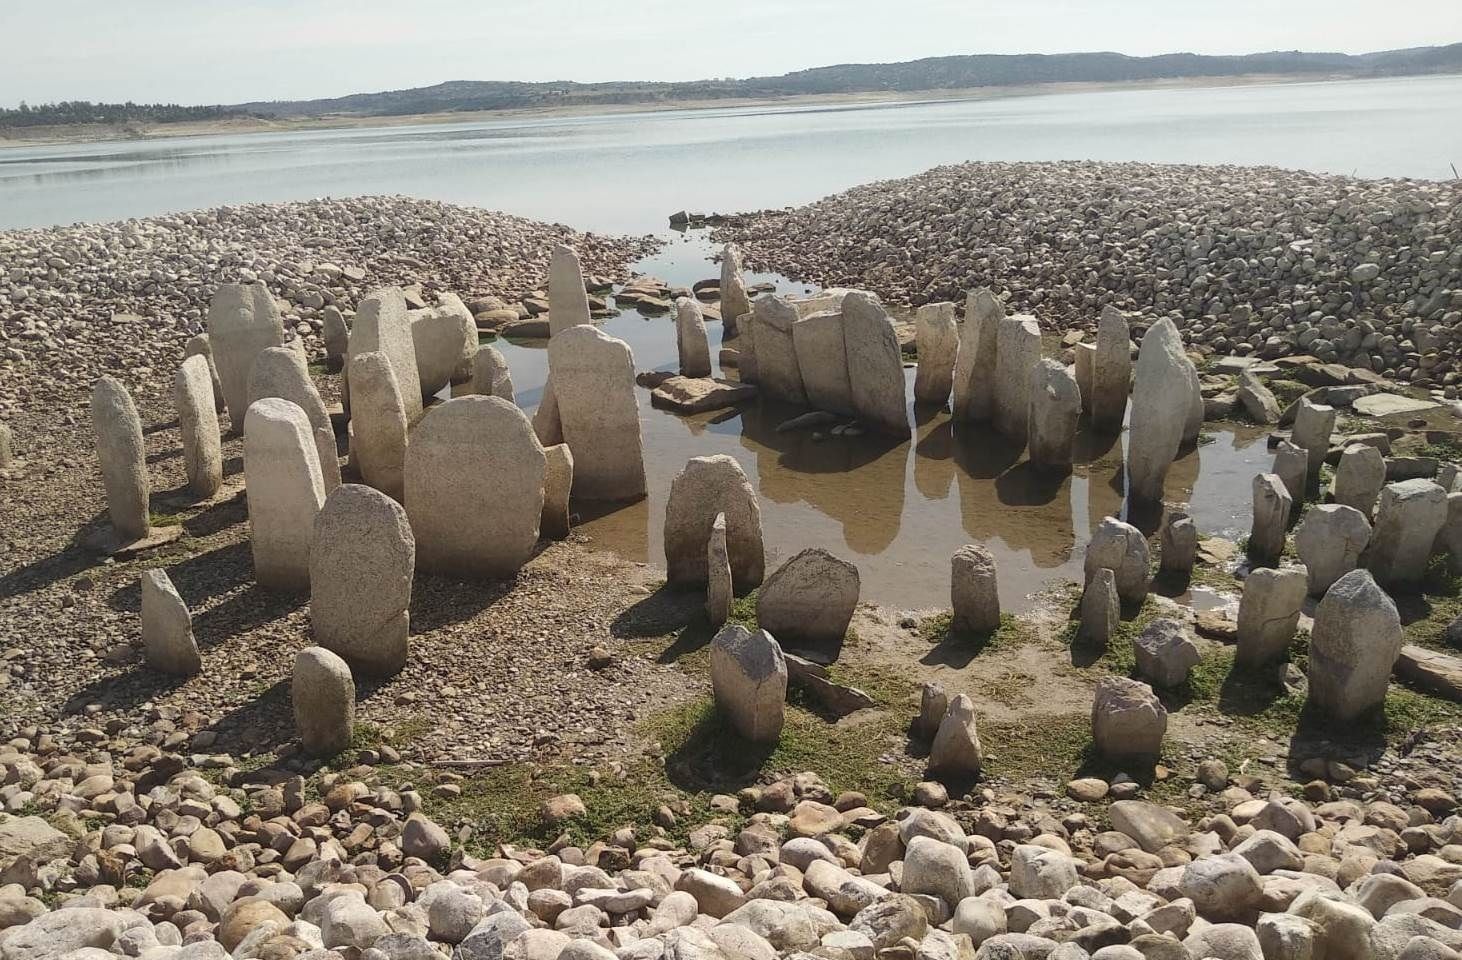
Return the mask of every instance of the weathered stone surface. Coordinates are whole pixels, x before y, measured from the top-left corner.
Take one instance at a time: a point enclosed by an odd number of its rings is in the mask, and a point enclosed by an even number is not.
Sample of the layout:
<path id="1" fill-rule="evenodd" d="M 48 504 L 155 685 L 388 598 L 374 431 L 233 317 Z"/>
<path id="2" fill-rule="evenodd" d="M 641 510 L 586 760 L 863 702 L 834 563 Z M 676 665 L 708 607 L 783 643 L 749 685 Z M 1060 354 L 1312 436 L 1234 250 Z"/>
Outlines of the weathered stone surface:
<path id="1" fill-rule="evenodd" d="M 1156 687 L 1173 688 L 1185 683 L 1192 668 L 1201 658 L 1200 652 L 1187 626 L 1180 621 L 1168 618 L 1159 618 L 1152 621 L 1133 642 L 1137 672 Z"/>
<path id="2" fill-rule="evenodd" d="M 1001 611 L 995 558 L 990 550 L 982 545 L 970 544 L 956 550 L 951 559 L 951 598 L 953 613 L 951 630 L 978 633 L 989 633 L 999 628 Z"/>
<path id="3" fill-rule="evenodd" d="M 184 361 L 195 356 L 202 357 L 206 364 L 211 387 L 213 410 L 217 413 L 223 413 L 227 410 L 225 394 L 213 358 L 210 337 L 205 333 L 195 335 L 188 340 L 184 349 Z"/>
<path id="4" fill-rule="evenodd" d="M 1435 542 L 1447 519 L 1448 507 L 1446 490 L 1431 480 L 1413 479 L 1387 485 L 1382 491 L 1377 509 L 1374 529 L 1365 556 L 1365 565 L 1382 584 L 1390 586 L 1410 584 L 1420 580 L 1430 559 Z"/>
<path id="5" fill-rule="evenodd" d="M 1098 568 L 1088 577 L 1080 605 L 1080 619 L 1077 638 L 1078 642 L 1091 645 L 1105 647 L 1120 623 L 1120 601 L 1116 588 L 1115 574 L 1110 568 Z"/>
<path id="6" fill-rule="evenodd" d="M 574 497 L 590 500 L 617 501 L 644 497 L 646 486 L 639 415 L 635 394 L 633 357 L 628 345 L 591 326 L 574 326 L 559 332 L 550 341 L 548 349 L 559 418 L 564 438 L 574 453 Z"/>
<path id="7" fill-rule="evenodd" d="M 473 394 L 485 396 L 494 396 L 516 404 L 515 390 L 508 363 L 503 354 L 494 345 L 482 344 L 473 358 L 473 377 L 470 389 Z"/>
<path id="8" fill-rule="evenodd" d="M 1096 344 L 1082 342 L 1074 345 L 1074 360 L 1073 367 L 1075 379 L 1080 392 L 1083 412 L 1090 414 L 1093 394 L 1095 386 Z"/>
<path id="9" fill-rule="evenodd" d="M 692 414 L 731 407 L 754 399 L 758 394 L 758 386 L 725 379 L 693 378 L 683 376 L 674 376 L 668 378 L 651 391 L 652 407 L 671 409 L 681 413 Z"/>
<path id="10" fill-rule="evenodd" d="M 1013 315 L 1000 320 L 997 332 L 997 338 L 993 420 L 996 428 L 1008 438 L 1022 442 L 1027 439 L 1032 385 L 1041 356 L 1040 329 L 1035 317 L 1027 315 Z"/>
<path id="11" fill-rule="evenodd" d="M 323 401 L 309 376 L 307 367 L 299 353 L 288 347 L 271 347 L 259 352 L 255 359 L 249 383 L 248 403 L 270 397 L 284 399 L 300 407 L 309 420 L 312 440 L 315 444 L 327 496 L 339 483 L 338 456 L 331 421 Z"/>
<path id="12" fill-rule="evenodd" d="M 1169 514 L 1162 530 L 1159 565 L 1160 572 L 1177 577 L 1186 577 L 1190 575 L 1196 558 L 1198 535 L 1196 524 L 1190 515 L 1181 511 L 1174 511 Z"/>
<path id="13" fill-rule="evenodd" d="M 13 456 L 13 435 L 8 425 L 0 422 L 0 469 L 5 469 L 11 465 Z"/>
<path id="14" fill-rule="evenodd" d="M 109 518 L 119 541 L 144 540 L 150 533 L 149 498 L 149 477 L 140 418 L 128 392 L 120 382 L 109 376 L 98 379 L 91 398 L 90 409 L 103 482 L 107 497 Z"/>
<path id="15" fill-rule="evenodd" d="M 1447 513 L 1445 521 L 1437 536 L 1434 546 L 1434 552 L 1440 554 L 1445 553 L 1453 569 L 1462 572 L 1462 492 L 1449 492 L 1447 496 Z"/>
<path id="16" fill-rule="evenodd" d="M 750 326 L 754 345 L 756 382 L 762 394 L 772 399 L 804 406 L 807 402 L 807 395 L 802 381 L 799 362 L 793 341 L 793 327 L 799 318 L 798 310 L 786 297 L 769 295 L 757 298 L 753 303 Z"/>
<path id="17" fill-rule="evenodd" d="M 243 430 L 247 410 L 250 378 L 254 361 L 261 350 L 283 345 L 286 340 L 278 308 L 263 283 L 221 285 L 210 302 L 207 320 L 209 346 L 224 394 L 232 431 Z"/>
<path id="18" fill-rule="evenodd" d="M 352 383 L 351 458 L 354 467 L 366 484 L 401 502 L 404 498 L 404 472 L 408 440 L 408 422 L 405 404 L 394 369 L 385 354 L 378 352 L 365 352 L 354 355 L 349 364 L 349 376 Z"/>
<path id="19" fill-rule="evenodd" d="M 1371 535 L 1371 526 L 1362 511 L 1340 504 L 1313 505 L 1307 512 L 1293 535 L 1297 551 L 1308 572 L 1308 593 L 1320 597 L 1340 577 L 1357 568 Z"/>
<path id="20" fill-rule="evenodd" d="M 949 698 L 943 686 L 936 682 L 930 681 L 922 684 L 920 710 L 916 723 L 916 732 L 927 739 L 932 740 L 948 709 Z"/>
<path id="21" fill-rule="evenodd" d="M 1028 417 L 1028 442 L 1030 463 L 1052 467 L 1069 467 L 1073 459 L 1073 450 L 1081 408 L 1081 395 L 1075 380 L 1062 364 L 1046 357 L 1038 362 L 1032 375 Z"/>
<path id="22" fill-rule="evenodd" d="M 1109 431 L 1119 430 L 1126 415 L 1126 408 L 1132 382 L 1131 337 L 1126 317 L 1109 304 L 1102 310 L 1097 329 L 1093 393 L 1091 404 L 1092 423 L 1094 428 Z"/>
<path id="23" fill-rule="evenodd" d="M 738 335 L 741 318 L 752 311 L 744 280 L 741 275 L 741 258 L 739 250 L 735 245 L 727 244 L 722 251 L 719 292 L 721 299 L 721 313 L 724 333 L 727 337 Z"/>
<path id="24" fill-rule="evenodd" d="M 729 618 L 734 595 L 734 580 L 729 558 L 727 520 L 725 513 L 718 513 L 713 521 L 706 547 L 707 583 L 707 596 L 705 608 L 708 621 L 713 627 L 721 627 Z"/>
<path id="25" fill-rule="evenodd" d="M 798 366 L 809 405 L 817 409 L 848 416 L 856 415 L 848 368 L 842 312 L 823 311 L 803 317 L 792 325 L 792 335 Z"/>
<path id="26" fill-rule="evenodd" d="M 532 416 L 532 422 L 535 433 L 541 443 L 544 447 L 565 443 L 556 394 L 551 375 L 543 386 L 540 402 Z"/>
<path id="27" fill-rule="evenodd" d="M 1429 693 L 1462 703 L 1462 657 L 1450 656 L 1430 649 L 1412 645 L 1406 645 L 1401 648 L 1395 664 L 1395 675 Z"/>
<path id="28" fill-rule="evenodd" d="M 525 414 L 514 405 L 497 397 L 462 396 L 430 409 L 412 432 L 405 467 L 406 510 L 416 539 L 418 565 L 422 570 L 459 578 L 510 579 L 531 556 L 537 543 L 544 500 L 546 457 Z M 551 344 L 583 332 L 598 334 L 593 327 L 573 328 L 555 336 Z"/>
<path id="29" fill-rule="evenodd" d="M 692 458 L 672 481 L 666 504 L 664 533 L 667 579 L 672 583 L 700 584 L 707 581 L 707 542 L 717 515 L 725 515 L 727 547 L 733 582 L 737 591 L 747 592 L 762 582 L 764 575 L 764 555 L 760 510 L 755 490 L 737 461 L 728 455 Z"/>
<path id="30" fill-rule="evenodd" d="M 1301 397 L 1292 431 L 1292 441 L 1298 446 L 1306 450 L 1308 455 L 1307 487 L 1318 483 L 1321 468 L 1328 453 L 1337 415 L 1333 407 L 1315 403 L 1308 397 Z"/>
<path id="31" fill-rule="evenodd" d="M 976 888 L 974 877 L 965 853 L 961 847 L 926 836 L 915 836 L 910 842 L 904 856 L 904 867 L 899 890 L 905 894 L 937 897 L 952 909 L 967 898 L 974 896 Z"/>
<path id="32" fill-rule="evenodd" d="M 574 465 L 572 453 L 567 444 L 557 444 L 544 448 L 545 462 L 544 502 L 540 525 L 540 535 L 545 538 L 561 540 L 568 536 L 571 528 L 571 495 Z"/>
<path id="33" fill-rule="evenodd" d="M 1097 684 L 1092 713 L 1092 727 L 1093 739 L 1099 752 L 1111 758 L 1138 757 L 1151 757 L 1160 755 L 1167 724 L 1167 712 L 1149 685 L 1139 681 L 1120 677 L 1103 677 Z"/>
<path id="34" fill-rule="evenodd" d="M 408 312 L 414 352 L 421 389 L 424 396 L 435 395 L 450 383 L 466 383 L 473 375 L 474 359 L 478 349 L 478 333 L 473 317 L 459 297 L 449 292 L 440 292 L 436 306 Z"/>
<path id="35" fill-rule="evenodd" d="M 373 291 L 358 304 L 355 320 L 350 333 L 347 363 L 347 370 L 353 367 L 355 358 L 365 353 L 381 352 L 389 363 L 395 376 L 408 422 L 414 421 L 422 412 L 423 394 L 415 352 L 414 340 L 404 295 L 398 287 L 386 287 Z M 344 394 L 353 415 L 354 404 L 352 391 Z"/>
<path id="36" fill-rule="evenodd" d="M 786 661 L 776 640 L 764 630 L 753 632 L 732 623 L 722 628 L 711 641 L 711 679 L 717 708 L 730 722 L 738 734 L 748 740 L 759 743 L 774 742 L 778 739 L 784 721 L 784 707 L 788 677 Z"/>
<path id="37" fill-rule="evenodd" d="M 345 364 L 348 352 L 349 329 L 340 310 L 334 304 L 326 307 L 321 311 L 321 335 L 325 346 L 327 363 L 334 369 L 339 369 Z"/>
<path id="38" fill-rule="evenodd" d="M 141 614 L 143 647 L 147 662 L 151 668 L 174 675 L 188 676 L 198 673 L 202 667 L 201 657 L 192 631 L 191 614 L 165 571 L 161 569 L 149 569 L 141 574 Z"/>
<path id="39" fill-rule="evenodd" d="M 1181 845 L 1191 832 L 1187 822 L 1167 808 L 1150 802 L 1135 800 L 1121 800 L 1112 803 L 1108 810 L 1112 828 L 1132 838 L 1146 852 L 1155 853 L 1168 846 Z"/>
<path id="40" fill-rule="evenodd" d="M 1386 465 L 1381 451 L 1368 444 L 1351 444 L 1346 447 L 1339 460 L 1332 485 L 1332 497 L 1336 503 L 1354 508 L 1368 518 L 1372 516 L 1377 500 L 1386 482 Z"/>
<path id="41" fill-rule="evenodd" d="M 344 658 L 355 672 L 371 677 L 396 673 L 406 662 L 409 626 L 409 608 L 415 564 L 415 541 L 404 507 L 383 493 L 363 485 L 345 483 L 328 496 L 315 522 L 310 581 L 311 591 L 310 615 L 316 644 Z"/>
<path id="42" fill-rule="evenodd" d="M 951 700 L 934 736 L 929 756 L 929 771 L 942 777 L 965 778 L 977 776 L 983 763 L 983 751 L 978 734 L 975 710 L 972 700 L 966 694 L 958 694 Z"/>
<path id="43" fill-rule="evenodd" d="M 1085 580 L 1089 584 L 1099 569 L 1106 568 L 1114 572 L 1118 595 L 1124 604 L 1140 605 L 1146 598 L 1149 584 L 1150 552 L 1146 539 L 1137 528 L 1108 516 L 1101 522 L 1087 546 L 1084 563 Z"/>
<path id="44" fill-rule="evenodd" d="M 1252 481 L 1252 525 L 1246 552 L 1252 566 L 1271 565 L 1277 562 L 1285 547 L 1285 539 L 1292 502 L 1291 495 L 1280 477 L 1274 474 L 1259 474 Z"/>
<path id="45" fill-rule="evenodd" d="M 1356 412 L 1365 416 L 1381 417 L 1405 414 L 1418 414 L 1437 409 L 1438 403 L 1393 394 L 1379 393 L 1357 399 L 1352 405 Z"/>
<path id="46" fill-rule="evenodd" d="M 1245 369 L 1239 372 L 1238 400 L 1250 418 L 1257 423 L 1267 425 L 1279 423 L 1282 409 L 1276 397 L 1253 370 Z"/>
<path id="47" fill-rule="evenodd" d="M 854 290 L 843 299 L 842 306 L 846 359 L 853 403 L 857 416 L 873 429 L 895 436 L 908 436 L 910 432 L 906 407 L 907 402 L 901 352 L 892 324 L 878 299 L 870 294 Z"/>
<path id="48" fill-rule="evenodd" d="M 184 462 L 189 491 L 197 498 L 204 499 L 216 494 L 222 484 L 222 461 L 221 436 L 207 361 L 202 356 L 192 356 L 184 361 L 174 379 L 174 396 L 183 448 Z"/>
<path id="49" fill-rule="evenodd" d="M 244 462 L 251 540 L 256 579 L 262 587 L 299 592 L 308 589 L 314 520 L 326 497 L 315 442 L 305 411 L 290 401 L 271 397 L 252 403 L 245 418 Z"/>
<path id="50" fill-rule="evenodd" d="M 967 295 L 965 320 L 961 327 L 959 348 L 956 361 L 953 389 L 954 419 L 983 421 L 993 419 L 997 361 L 999 324 L 1005 317 L 1005 306 L 986 288 L 981 288 Z"/>
<path id="51" fill-rule="evenodd" d="M 355 687 L 349 667 L 339 656 L 321 647 L 307 647 L 297 654 L 294 662 L 291 691 L 296 727 L 306 753 L 315 756 L 328 757 L 348 748 L 353 730 L 355 710 Z"/>
<path id="52" fill-rule="evenodd" d="M 959 341 L 955 303 L 944 302 L 927 304 L 918 308 L 915 316 L 918 359 L 914 389 L 915 403 L 943 406 L 949 401 Z"/>
<path id="53" fill-rule="evenodd" d="M 549 311 L 550 333 L 554 336 L 573 326 L 592 324 L 586 287 L 577 253 L 572 247 L 556 243 L 551 252 L 549 279 Z"/>
<path id="54" fill-rule="evenodd" d="M 1142 341 L 1136 368 L 1128 446 L 1128 470 L 1131 495 L 1138 500 L 1156 502 L 1161 500 L 1167 472 L 1182 444 L 1191 404 L 1190 363 L 1184 354 L 1181 339 L 1171 320 L 1164 318 L 1149 328 Z"/>
<path id="55" fill-rule="evenodd" d="M 845 636 L 859 597 L 860 580 L 857 568 L 820 548 L 811 548 L 797 554 L 766 578 L 757 598 L 757 621 L 760 626 L 783 642 L 838 643 Z"/>
<path id="56" fill-rule="evenodd" d="M 1307 569 L 1299 567 L 1253 569 L 1245 581 L 1238 614 L 1238 639 L 1236 662 L 1246 666 L 1259 666 L 1280 659 L 1287 650 L 1297 631 L 1300 614 L 1307 592 Z"/>
<path id="57" fill-rule="evenodd" d="M 1402 645 L 1402 631 L 1396 606 L 1366 570 L 1354 570 L 1333 583 L 1318 606 L 1311 631 L 1308 700 L 1333 721 L 1348 722 L 1382 705 L 1391 672 Z"/>
<path id="58" fill-rule="evenodd" d="M 712 370 L 706 328 L 699 304 L 691 297 L 682 297 L 676 300 L 676 339 L 681 375 L 688 377 L 710 377 Z"/>

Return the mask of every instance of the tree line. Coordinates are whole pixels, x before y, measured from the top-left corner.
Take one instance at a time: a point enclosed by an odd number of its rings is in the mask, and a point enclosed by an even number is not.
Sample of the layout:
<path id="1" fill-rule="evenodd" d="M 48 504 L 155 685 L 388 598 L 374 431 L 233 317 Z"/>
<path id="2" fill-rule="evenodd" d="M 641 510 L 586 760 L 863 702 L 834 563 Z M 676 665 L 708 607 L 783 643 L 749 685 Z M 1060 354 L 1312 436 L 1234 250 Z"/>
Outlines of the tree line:
<path id="1" fill-rule="evenodd" d="M 0 127 L 25 127 L 92 123 L 111 124 L 140 121 L 163 123 L 220 119 L 251 116 L 247 111 L 219 105 L 187 106 L 177 104 L 97 103 L 86 101 L 65 101 L 32 105 L 22 101 L 17 108 L 0 108 Z"/>

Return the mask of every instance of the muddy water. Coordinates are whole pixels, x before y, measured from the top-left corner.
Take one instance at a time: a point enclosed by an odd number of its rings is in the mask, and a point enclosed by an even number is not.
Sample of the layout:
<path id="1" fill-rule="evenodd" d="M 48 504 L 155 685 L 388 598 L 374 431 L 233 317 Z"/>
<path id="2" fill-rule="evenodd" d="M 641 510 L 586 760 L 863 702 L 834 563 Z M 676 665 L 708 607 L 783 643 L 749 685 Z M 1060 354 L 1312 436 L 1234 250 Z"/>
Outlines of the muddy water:
<path id="1" fill-rule="evenodd" d="M 689 457 L 726 453 L 737 459 L 759 492 L 769 569 L 803 548 L 819 545 L 859 565 L 865 599 L 904 609 L 948 607 L 949 556 L 963 543 L 985 543 L 997 557 L 1003 603 L 1015 612 L 1028 608 L 1030 595 L 1059 581 L 1080 579 L 1082 558 L 1091 533 L 1106 515 L 1123 515 L 1123 437 L 1100 437 L 1084 431 L 1078 439 L 1078 463 L 1071 474 L 1054 476 L 1033 470 L 1017 448 L 983 425 L 953 422 L 945 410 L 910 409 L 915 437 L 897 444 L 877 437 L 819 437 L 811 429 L 777 433 L 776 426 L 803 410 L 761 400 L 742 409 L 685 416 L 652 408 L 648 389 L 637 389 L 650 494 L 646 500 L 626 505 L 575 504 L 581 531 L 598 546 L 632 560 L 663 566 L 663 518 L 670 482 Z M 1272 461 L 1261 432 L 1236 433 L 1222 428 L 1174 464 L 1167 485 L 1168 502 L 1187 502 L 1202 532 L 1236 537 L 1247 532 L 1252 476 Z M 629 308 L 601 327 L 632 346 L 637 371 L 677 369 L 672 316 L 643 314 Z M 718 274 L 707 243 L 692 234 L 675 238 L 663 252 L 637 265 L 639 271 L 682 286 Z M 519 402 L 530 411 L 539 403 L 547 367 L 545 341 L 498 342 L 511 367 Z M 773 274 L 750 274 L 749 279 L 774 283 L 779 292 L 810 292 L 812 288 Z M 709 323 L 713 359 L 718 354 L 721 324 Z M 1129 518 L 1151 531 L 1159 517 Z M 911 399 L 914 368 L 905 368 Z"/>

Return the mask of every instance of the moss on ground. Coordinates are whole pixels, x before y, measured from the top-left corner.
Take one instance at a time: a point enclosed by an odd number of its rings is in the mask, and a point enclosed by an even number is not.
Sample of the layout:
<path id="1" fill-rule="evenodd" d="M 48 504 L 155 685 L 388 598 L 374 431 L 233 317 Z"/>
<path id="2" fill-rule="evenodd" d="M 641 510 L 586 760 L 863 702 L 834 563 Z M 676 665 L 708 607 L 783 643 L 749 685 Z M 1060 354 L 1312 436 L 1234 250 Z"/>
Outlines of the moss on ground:
<path id="1" fill-rule="evenodd" d="M 1286 379 L 1271 379 L 1268 384 L 1269 388 L 1282 403 L 1287 404 L 1296 400 L 1311 389 L 1298 381 Z"/>
<path id="2" fill-rule="evenodd" d="M 1449 642 L 1446 635 L 1447 626 L 1462 615 L 1462 577 L 1452 571 L 1445 556 L 1433 559 L 1422 582 L 1421 592 L 1393 595 L 1403 622 L 1404 642 L 1450 653 L 1462 654 L 1462 648 Z"/>

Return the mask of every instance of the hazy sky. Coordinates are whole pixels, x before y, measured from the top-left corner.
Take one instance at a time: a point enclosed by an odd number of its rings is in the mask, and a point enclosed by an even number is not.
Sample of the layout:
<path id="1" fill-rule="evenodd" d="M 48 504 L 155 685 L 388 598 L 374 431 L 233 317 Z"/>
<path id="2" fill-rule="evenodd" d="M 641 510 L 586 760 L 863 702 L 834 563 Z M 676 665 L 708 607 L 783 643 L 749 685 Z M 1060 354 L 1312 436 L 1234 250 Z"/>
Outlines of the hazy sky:
<path id="1" fill-rule="evenodd" d="M 1223 0 L 817 0 L 43 0 L 0 0 L 0 105 L 68 99 L 203 102 L 312 98 L 427 85 L 450 79 L 592 80 L 666 79 L 765 75 L 842 62 L 893 61 L 952 54 L 1111 50 L 1138 55 L 1177 51 L 1236 53 L 1289 49 L 1356 52 L 1462 41 L 1462 0 Z"/>

